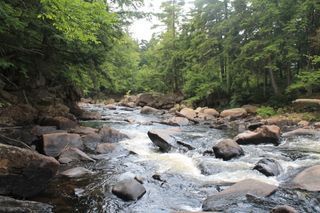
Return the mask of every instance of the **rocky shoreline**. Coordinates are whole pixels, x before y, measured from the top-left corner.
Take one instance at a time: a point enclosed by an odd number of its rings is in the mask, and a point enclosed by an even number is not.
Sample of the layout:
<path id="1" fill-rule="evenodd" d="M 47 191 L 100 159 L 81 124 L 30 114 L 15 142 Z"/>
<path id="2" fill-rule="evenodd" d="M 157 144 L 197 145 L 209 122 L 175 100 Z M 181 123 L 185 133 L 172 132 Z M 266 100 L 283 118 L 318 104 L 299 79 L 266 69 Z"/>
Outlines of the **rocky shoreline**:
<path id="1" fill-rule="evenodd" d="M 107 155 L 122 154 L 128 152 L 117 143 L 130 137 L 108 126 L 98 129 L 81 126 L 76 118 L 69 112 L 68 107 L 61 104 L 48 107 L 46 116 L 37 117 L 36 125 L 26 128 L 18 128 L 8 127 L 4 128 L 0 143 L 0 196 L 0 211 L 9 212 L 52 212 L 54 207 L 47 204 L 15 199 L 27 199 L 35 196 L 45 189 L 49 181 L 57 175 L 69 178 L 77 178 L 95 173 L 89 169 L 82 167 L 79 162 L 89 162 L 94 163 L 99 160 L 99 155 Z M 187 150 L 195 149 L 185 141 L 177 141 L 172 136 L 178 131 L 180 126 L 203 124 L 209 128 L 228 129 L 238 132 L 236 137 L 222 140 L 209 150 L 204 153 L 226 161 L 246 155 L 241 146 L 264 144 L 268 143 L 278 146 L 281 138 L 303 135 L 319 135 L 318 123 L 295 122 L 286 120 L 288 118 L 274 119 L 263 119 L 255 115 L 257 107 L 248 105 L 241 108 L 229 109 L 220 112 L 208 107 L 193 109 L 176 103 L 181 101 L 176 98 L 154 97 L 149 94 L 144 94 L 137 97 L 133 96 L 127 96 L 118 103 L 99 104 L 107 110 L 113 110 L 120 106 L 129 111 L 140 107 L 140 114 L 156 114 L 161 115 L 163 119 L 160 123 L 169 127 L 161 131 L 156 129 L 148 131 L 149 139 L 163 152 L 169 152 L 176 149 Z M 261 198 L 268 196 L 280 188 L 286 188 L 310 191 L 320 191 L 320 169 L 318 164 L 303 170 L 288 180 L 283 186 L 276 186 L 249 179 L 239 182 L 224 190 L 211 195 L 204 201 L 202 209 L 206 211 L 222 211 L 226 205 L 230 205 L 242 199 L 248 199 L 248 195 Z M 132 175 L 119 178 L 118 182 L 112 187 L 111 192 L 118 197 L 127 201 L 135 201 L 141 198 L 148 190 L 143 183 L 143 178 Z M 256 163 L 254 169 L 268 176 L 276 176 L 283 172 L 281 167 L 274 159 L 266 158 Z M 97 112 L 82 112 L 79 116 L 79 120 L 102 120 L 106 118 Z M 18 108 L 22 115 L 18 119 L 10 118 L 18 124 L 22 123 L 24 113 L 28 115 L 34 112 L 27 107 Z M 289 206 L 274 206 L 273 212 L 298 212 Z M 83 107 L 89 105 L 91 100 L 82 99 L 78 106 Z M 129 124 L 137 121 L 126 119 Z M 292 130 L 283 133 L 284 130 Z"/>

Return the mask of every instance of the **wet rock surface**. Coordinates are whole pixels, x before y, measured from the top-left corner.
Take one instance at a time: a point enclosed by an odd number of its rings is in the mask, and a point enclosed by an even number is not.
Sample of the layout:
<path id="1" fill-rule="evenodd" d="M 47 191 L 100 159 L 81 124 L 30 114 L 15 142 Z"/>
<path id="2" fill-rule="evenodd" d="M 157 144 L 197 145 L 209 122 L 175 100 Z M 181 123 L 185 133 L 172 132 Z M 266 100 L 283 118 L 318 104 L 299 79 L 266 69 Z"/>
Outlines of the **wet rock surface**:
<path id="1" fill-rule="evenodd" d="M 216 158 L 221 158 L 224 160 L 228 160 L 244 155 L 244 151 L 243 150 L 234 140 L 230 139 L 227 139 L 220 141 L 218 144 L 213 147 L 214 155 L 215 153 Z"/>
<path id="2" fill-rule="evenodd" d="M 253 169 L 256 170 L 269 177 L 270 176 L 275 176 L 279 175 L 282 169 L 280 164 L 276 161 L 273 159 L 269 159 L 265 158 L 263 159 L 262 159 L 258 162 L 257 163 Z"/>
<path id="3" fill-rule="evenodd" d="M 279 145 L 280 135 L 280 129 L 278 126 L 272 125 L 265 125 L 258 128 L 254 131 L 247 131 L 239 134 L 235 137 L 235 141 L 239 144 L 243 145 L 250 144 L 256 144 L 271 143 L 275 145 Z"/>
<path id="4" fill-rule="evenodd" d="M 141 198 L 146 192 L 146 190 L 142 184 L 135 179 L 130 179 L 128 180 L 124 180 L 119 182 L 114 186 L 112 188 L 112 193 L 119 197 L 120 198 L 126 201 L 135 201 Z"/>
<path id="5" fill-rule="evenodd" d="M 317 165 L 307 168 L 295 176 L 290 183 L 290 187 L 295 188 L 301 189 L 309 191 L 314 191 L 319 192 L 320 190 L 320 165 Z"/>
<path id="6" fill-rule="evenodd" d="M 59 162 L 58 162 L 53 158 L 42 155 L 37 153 L 37 152 L 12 146 L 0 144 L 0 195 L 11 195 L 19 197 L 30 197 L 35 195 L 45 189 L 50 179 L 55 176 L 59 166 Z"/>
<path id="7" fill-rule="evenodd" d="M 261 197 L 264 197 L 269 195 L 274 192 L 277 188 L 276 186 L 268 184 L 258 181 L 251 179 L 246 179 L 248 180 L 241 181 L 222 191 L 210 196 L 204 201 L 203 206 L 203 210 L 208 211 L 221 211 L 225 210 L 227 206 L 240 201 L 245 198 L 246 194 L 249 194 Z"/>
<path id="8" fill-rule="evenodd" d="M 53 206 L 46 204 L 38 202 L 21 200 L 17 200 L 9 197 L 0 196 L 0 212 L 7 213 L 34 213 L 52 213 L 53 211 Z"/>

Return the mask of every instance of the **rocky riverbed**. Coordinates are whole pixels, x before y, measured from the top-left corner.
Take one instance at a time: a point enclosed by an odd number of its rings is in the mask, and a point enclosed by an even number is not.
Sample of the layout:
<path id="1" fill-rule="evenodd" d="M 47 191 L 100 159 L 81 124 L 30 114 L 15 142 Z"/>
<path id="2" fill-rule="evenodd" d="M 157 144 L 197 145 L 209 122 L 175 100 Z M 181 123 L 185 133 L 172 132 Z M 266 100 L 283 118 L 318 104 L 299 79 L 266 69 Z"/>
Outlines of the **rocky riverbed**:
<path id="1" fill-rule="evenodd" d="M 61 118 L 50 126 L 34 126 L 27 129 L 35 137 L 30 147 L 37 150 L 40 154 L 25 147 L 16 148 L 17 142 L 0 146 L 0 194 L 18 199 L 25 198 L 31 201 L 14 200 L 7 197 L 0 197 L 0 211 L 9 212 L 25 209 L 35 212 L 187 212 L 209 211 L 220 212 L 282 212 L 320 212 L 320 161 L 319 132 L 314 125 L 303 126 L 297 123 L 291 124 L 259 119 L 255 116 L 253 107 L 248 106 L 221 112 L 207 108 L 199 108 L 195 110 L 189 108 L 164 110 L 159 110 L 148 106 L 140 107 L 130 102 L 111 105 L 80 103 L 80 107 L 88 112 L 83 114 L 80 125 Z M 155 102 L 163 107 L 169 105 Z"/>

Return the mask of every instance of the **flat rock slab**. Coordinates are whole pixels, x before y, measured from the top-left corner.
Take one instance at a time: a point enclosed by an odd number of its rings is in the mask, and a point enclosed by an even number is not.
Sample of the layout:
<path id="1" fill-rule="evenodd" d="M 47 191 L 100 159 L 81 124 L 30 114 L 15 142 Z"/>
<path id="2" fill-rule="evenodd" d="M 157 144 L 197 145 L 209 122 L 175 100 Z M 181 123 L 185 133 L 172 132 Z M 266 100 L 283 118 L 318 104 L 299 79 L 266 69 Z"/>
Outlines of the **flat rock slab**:
<path id="1" fill-rule="evenodd" d="M 91 158 L 85 153 L 77 148 L 71 147 L 66 147 L 62 152 L 59 157 L 59 162 L 65 164 L 70 163 L 76 161 L 88 161 L 95 162 L 95 160 Z"/>
<path id="2" fill-rule="evenodd" d="M 82 167 L 74 167 L 76 168 L 69 169 L 61 173 L 60 174 L 67 177 L 72 178 L 78 178 L 89 174 L 93 174 L 93 172 L 92 171 Z"/>
<path id="3" fill-rule="evenodd" d="M 314 192 L 320 191 L 320 165 L 315 165 L 304 170 L 294 177 L 290 184 L 291 187 L 305 190 L 310 191 L 316 191 Z"/>
<path id="4" fill-rule="evenodd" d="M 55 175 L 57 171 L 60 163 L 53 158 L 45 156 L 31 150 L 0 144 L 0 194 L 5 195 L 11 195 L 21 197 L 29 197 L 33 196 L 37 194 L 46 188 L 48 181 Z"/>
<path id="5" fill-rule="evenodd" d="M 269 195 L 273 193 L 277 188 L 277 186 L 272 185 L 259 181 L 252 179 L 247 179 L 242 181 L 241 181 L 222 191 L 217 193 L 210 196 L 204 201 L 203 206 L 203 210 L 206 211 L 223 211 L 229 205 L 236 204 L 242 200 L 246 199 L 246 194 L 249 194 L 260 197 L 264 197 Z"/>
<path id="6" fill-rule="evenodd" d="M 164 130 L 153 129 L 148 131 L 148 135 L 150 139 L 155 145 L 159 147 L 161 151 L 165 152 L 169 152 L 171 149 L 175 147 L 176 143 L 175 139 L 170 135 L 170 131 L 167 132 L 164 128 Z"/>
<path id="7" fill-rule="evenodd" d="M 124 180 L 117 183 L 112 189 L 112 193 L 116 195 L 118 197 L 126 201 L 135 201 L 141 198 L 146 192 L 146 190 L 144 186 L 139 182 L 135 179 L 130 179 L 132 180 Z"/>
<path id="8" fill-rule="evenodd" d="M 11 213 L 52 213 L 53 206 L 43 203 L 36 202 L 32 201 L 26 201 L 18 200 L 8 197 L 0 196 L 0 212 Z"/>

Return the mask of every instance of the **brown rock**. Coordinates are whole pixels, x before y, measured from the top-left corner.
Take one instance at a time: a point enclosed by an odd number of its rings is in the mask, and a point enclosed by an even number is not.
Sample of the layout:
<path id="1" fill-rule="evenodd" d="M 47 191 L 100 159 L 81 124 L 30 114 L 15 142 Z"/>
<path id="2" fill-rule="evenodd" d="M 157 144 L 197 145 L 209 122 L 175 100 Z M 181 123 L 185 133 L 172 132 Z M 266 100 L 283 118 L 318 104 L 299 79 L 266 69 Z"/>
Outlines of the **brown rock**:
<path id="1" fill-rule="evenodd" d="M 192 109 L 190 108 L 184 108 L 180 111 L 180 115 L 181 114 L 185 117 L 192 120 L 196 118 L 197 116 L 196 112 Z"/>
<path id="2" fill-rule="evenodd" d="M 37 125 L 32 128 L 31 133 L 36 136 L 42 136 L 44 134 L 57 133 L 62 131 L 64 130 L 57 130 L 57 127 L 55 126 L 41 126 Z"/>
<path id="3" fill-rule="evenodd" d="M 247 116 L 247 111 L 245 109 L 241 108 L 235 108 L 231 109 L 225 110 L 220 113 L 220 116 L 224 118 L 227 117 L 231 117 L 229 118 L 233 119 L 239 118 Z"/>
<path id="4" fill-rule="evenodd" d="M 176 117 L 172 117 L 162 122 L 161 123 L 173 126 L 184 126 L 189 124 L 189 120 L 188 119 L 183 117 L 179 117 L 175 116 Z"/>
<path id="5" fill-rule="evenodd" d="M 265 125 L 263 126 L 258 128 L 254 131 L 248 131 L 238 134 L 235 138 L 235 140 L 238 144 L 242 145 L 251 144 L 270 143 L 277 145 L 279 144 L 280 134 L 280 129 L 278 126 L 272 125 Z"/>
<path id="6" fill-rule="evenodd" d="M 229 205 L 238 203 L 241 199 L 245 198 L 246 194 L 249 194 L 260 197 L 265 197 L 273 193 L 277 188 L 276 186 L 272 185 L 252 179 L 247 179 L 242 181 L 241 181 L 222 191 L 214 194 L 210 196 L 204 201 L 203 206 L 203 210 L 206 211 L 222 211 L 226 208 L 225 207 Z"/>
<path id="7" fill-rule="evenodd" d="M 257 112 L 258 107 L 251 105 L 245 105 L 240 108 L 242 108 L 246 110 L 248 112 L 246 113 L 252 114 L 256 114 Z"/>
<path id="8" fill-rule="evenodd" d="M 33 151 L 12 146 L 0 144 L 0 194 L 5 195 L 11 195 L 21 197 L 29 197 L 33 196 L 37 194 L 47 187 L 48 181 L 55 175 L 57 171 L 60 163 L 53 158 L 45 156 Z"/>
<path id="9" fill-rule="evenodd" d="M 100 154 L 104 154 L 109 153 L 113 151 L 117 148 L 118 145 L 114 143 L 101 143 L 103 144 L 98 144 L 96 150 L 96 152 Z"/>
<path id="10" fill-rule="evenodd" d="M 77 126 L 79 127 L 74 128 L 76 129 L 72 129 L 68 132 L 82 135 L 87 135 L 95 133 L 99 132 L 97 131 L 99 130 L 94 128 L 82 126 Z"/>
<path id="11" fill-rule="evenodd" d="M 152 107 L 146 106 L 145 106 L 141 109 L 140 113 L 143 114 L 154 114 L 159 113 L 159 110 L 156 109 Z"/>
<path id="12" fill-rule="evenodd" d="M 92 112 L 84 111 L 80 116 L 80 118 L 78 119 L 83 120 L 101 120 L 101 118 L 102 118 L 100 113 L 98 112 Z"/>
<path id="13" fill-rule="evenodd" d="M 290 185 L 294 188 L 297 188 L 309 191 L 320 191 L 320 165 L 315 165 L 304 170 L 294 177 L 294 179 L 292 180 Z"/>
<path id="14" fill-rule="evenodd" d="M 43 145 L 44 153 L 49 156 L 56 157 L 58 157 L 65 148 L 66 147 L 73 147 L 82 149 L 83 147 L 83 143 L 81 139 L 80 135 L 76 134 L 60 133 L 54 133 L 50 134 L 47 134 L 43 135 Z"/>
<path id="15" fill-rule="evenodd" d="M 47 126 L 55 126 L 59 129 L 63 130 L 67 130 L 75 128 L 78 126 L 77 122 L 74 121 L 68 118 L 59 116 L 57 117 L 46 117 L 42 118 L 39 122 L 40 125 Z"/>
<path id="16" fill-rule="evenodd" d="M 38 116 L 38 111 L 30 105 L 24 104 L 20 104 L 11 106 L 5 108 L 0 111 L 1 122 L 0 124 L 3 125 L 7 126 L 18 125 L 28 125 L 34 123 L 34 122 Z M 4 123 L 6 122 L 11 122 L 9 123 Z"/>

